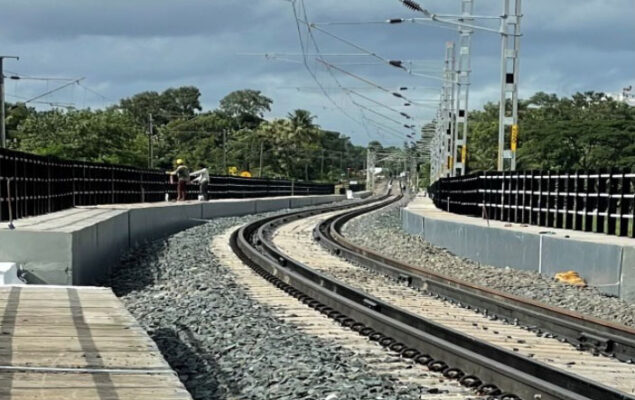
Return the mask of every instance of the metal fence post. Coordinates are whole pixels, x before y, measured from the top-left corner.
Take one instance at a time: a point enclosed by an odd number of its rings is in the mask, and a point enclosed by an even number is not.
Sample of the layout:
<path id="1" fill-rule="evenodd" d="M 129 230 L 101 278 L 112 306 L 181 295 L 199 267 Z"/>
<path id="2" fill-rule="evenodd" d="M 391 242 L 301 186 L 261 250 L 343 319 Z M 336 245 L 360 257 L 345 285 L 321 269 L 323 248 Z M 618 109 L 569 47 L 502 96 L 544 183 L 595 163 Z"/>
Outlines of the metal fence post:
<path id="1" fill-rule="evenodd" d="M 51 161 L 50 157 L 47 157 L 47 211 L 48 213 L 52 212 L 51 195 Z"/>
<path id="2" fill-rule="evenodd" d="M 619 178 L 615 175 L 618 175 L 616 169 L 610 168 L 607 189 L 607 206 L 606 210 L 607 216 L 607 234 L 612 235 L 616 235 L 617 217 L 617 199 L 612 197 L 617 191 L 617 183 Z"/>
<path id="3" fill-rule="evenodd" d="M 628 210 L 628 201 L 626 197 L 630 188 L 630 180 L 627 176 L 629 170 L 625 168 L 621 172 L 621 187 L 619 201 L 619 236 L 628 236 L 629 219 L 624 217 Z M 635 206 L 635 197 L 632 202 L 632 205 Z"/>
<path id="4" fill-rule="evenodd" d="M 603 175 L 604 170 L 601 169 L 597 171 L 596 197 L 596 221 L 595 228 L 594 232 L 599 233 L 603 233 L 605 226 L 605 216 L 600 214 L 606 212 L 605 202 L 602 196 L 605 191 L 605 181 Z"/>

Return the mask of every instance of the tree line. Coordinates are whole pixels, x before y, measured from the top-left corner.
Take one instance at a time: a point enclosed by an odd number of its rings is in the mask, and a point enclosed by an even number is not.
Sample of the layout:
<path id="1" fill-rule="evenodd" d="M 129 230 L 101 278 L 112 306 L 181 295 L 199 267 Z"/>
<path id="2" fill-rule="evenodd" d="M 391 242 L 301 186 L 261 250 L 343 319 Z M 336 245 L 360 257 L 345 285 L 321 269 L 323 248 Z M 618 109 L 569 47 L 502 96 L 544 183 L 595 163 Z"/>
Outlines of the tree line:
<path id="1" fill-rule="evenodd" d="M 517 157 L 517 170 L 541 169 L 546 170 L 559 170 L 629 168 L 635 167 L 635 107 L 599 92 L 576 93 L 570 97 L 558 97 L 557 95 L 538 92 L 528 99 L 519 101 L 519 131 Z M 496 170 L 497 166 L 499 105 L 494 103 L 487 103 L 482 110 L 471 112 L 469 117 L 468 156 L 468 166 L 470 171 Z M 505 132 L 506 148 L 510 148 L 510 132 Z"/>
<path id="2" fill-rule="evenodd" d="M 150 163 L 156 168 L 171 169 L 175 159 L 182 158 L 193 168 L 206 167 L 214 174 L 227 175 L 229 170 L 247 171 L 256 176 L 322 181 L 337 181 L 363 169 L 366 156 L 364 147 L 353 145 L 349 137 L 337 132 L 322 129 L 316 122 L 316 116 L 305 110 L 293 110 L 285 117 L 266 121 L 263 114 L 271 110 L 272 100 L 256 90 L 241 90 L 230 93 L 222 99 L 217 109 L 203 110 L 200 101 L 201 94 L 198 88 L 190 86 L 167 89 L 162 92 L 148 91 L 120 100 L 118 104 L 104 109 L 76 109 L 39 111 L 22 103 L 8 105 L 6 122 L 9 148 L 32 153 L 70 159 L 145 167 Z"/>
<path id="3" fill-rule="evenodd" d="M 240 171 L 250 171 L 252 175 L 333 182 L 348 177 L 356 177 L 365 168 L 366 148 L 352 144 L 350 138 L 338 132 L 322 129 L 316 122 L 316 116 L 305 110 L 292 110 L 286 117 L 267 121 L 263 115 L 271 110 L 272 100 L 256 90 L 239 90 L 226 95 L 215 110 L 203 110 L 200 101 L 200 92 L 196 87 L 185 86 L 158 92 L 149 90 L 121 100 L 115 105 L 101 110 L 79 109 L 38 111 L 21 103 L 8 105 L 6 123 L 10 148 L 33 153 L 71 159 L 146 167 L 149 162 L 150 130 L 153 150 L 152 165 L 157 168 L 170 169 L 177 158 L 182 158 L 193 168 L 206 166 L 212 173 L 226 175 L 231 166 Z M 602 93 L 586 92 L 565 97 L 539 92 L 527 99 L 519 101 L 519 137 L 517 157 L 518 169 L 568 170 L 610 168 L 632 168 L 635 164 L 635 108 Z M 496 170 L 498 141 L 498 103 L 488 103 L 480 110 L 471 111 L 468 141 L 468 171 Z M 383 147 L 378 141 L 371 141 L 367 146 L 383 154 L 379 167 L 388 168 L 387 176 L 397 174 L 408 167 L 403 160 L 413 158 L 419 160 L 420 182 L 429 182 L 429 166 L 421 149 L 426 147 L 426 137 L 414 143 L 404 143 L 403 147 Z M 509 148 L 510 133 L 506 132 L 506 148 Z M 427 124 L 427 131 L 435 125 Z"/>

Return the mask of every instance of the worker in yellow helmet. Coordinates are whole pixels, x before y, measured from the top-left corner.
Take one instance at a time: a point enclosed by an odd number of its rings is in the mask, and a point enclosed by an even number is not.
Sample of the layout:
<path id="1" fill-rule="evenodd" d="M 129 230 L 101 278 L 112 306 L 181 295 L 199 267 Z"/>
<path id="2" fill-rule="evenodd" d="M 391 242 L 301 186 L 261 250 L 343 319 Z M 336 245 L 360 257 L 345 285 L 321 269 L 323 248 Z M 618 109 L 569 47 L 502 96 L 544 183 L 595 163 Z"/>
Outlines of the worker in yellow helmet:
<path id="1" fill-rule="evenodd" d="M 177 190 L 177 201 L 186 201 L 186 192 L 187 184 L 190 179 L 190 175 L 189 168 L 185 164 L 184 160 L 180 159 L 176 159 L 176 169 L 167 173 L 171 175 L 175 175 L 178 179 Z"/>

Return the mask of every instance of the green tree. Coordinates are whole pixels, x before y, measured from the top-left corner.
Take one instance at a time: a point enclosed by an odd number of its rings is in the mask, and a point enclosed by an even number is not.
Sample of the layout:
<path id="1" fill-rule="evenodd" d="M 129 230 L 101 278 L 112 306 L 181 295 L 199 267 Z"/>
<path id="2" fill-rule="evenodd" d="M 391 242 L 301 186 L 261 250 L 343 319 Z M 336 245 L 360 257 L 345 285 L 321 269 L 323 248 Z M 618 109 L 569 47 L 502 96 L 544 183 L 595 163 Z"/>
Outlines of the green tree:
<path id="1" fill-rule="evenodd" d="M 271 110 L 271 104 L 274 102 L 269 98 L 261 94 L 261 91 L 246 89 L 232 92 L 220 100 L 220 110 L 236 120 L 240 128 L 245 127 L 255 128 L 261 123 L 265 112 Z"/>
<path id="2" fill-rule="evenodd" d="M 94 111 L 88 110 L 73 110 L 65 112 L 58 110 L 36 113 L 28 116 L 21 124 L 16 133 L 19 138 L 21 150 L 38 154 L 56 156 L 69 159 L 142 166 L 146 164 L 145 141 L 145 134 L 127 114 L 112 110 L 100 110 Z"/>
<path id="3" fill-rule="evenodd" d="M 135 121 L 140 125 L 145 127 L 148 123 L 150 114 L 151 114 L 155 125 L 160 126 L 166 124 L 172 120 L 186 118 L 193 116 L 196 112 L 202 110 L 200 103 L 200 92 L 198 88 L 191 86 L 186 86 L 177 88 L 170 88 L 161 93 L 154 91 L 148 91 L 137 94 L 131 97 L 120 100 L 119 107 L 131 114 Z"/>
<path id="4" fill-rule="evenodd" d="M 194 118 L 173 120 L 158 130 L 158 152 L 159 156 L 158 165 L 164 168 L 170 168 L 176 158 L 182 158 L 193 168 L 205 166 L 215 173 L 220 174 L 228 173 L 223 168 L 223 132 L 227 132 L 232 125 L 232 121 L 223 113 L 216 110 L 215 111 L 198 114 Z"/>
<path id="5" fill-rule="evenodd" d="M 568 98 L 542 92 L 538 92 L 528 99 L 519 102 L 519 122 L 520 130 L 517 157 L 517 169 L 540 169 L 563 170 L 608 168 L 615 167 L 633 167 L 635 158 L 635 108 L 623 102 L 619 102 L 603 93 L 593 92 L 577 93 Z M 470 112 L 470 130 L 468 138 L 468 167 L 470 171 L 495 170 L 497 166 L 498 142 L 498 104 L 487 103 L 483 110 Z M 506 148 L 509 148 L 509 132 L 505 136 Z"/>

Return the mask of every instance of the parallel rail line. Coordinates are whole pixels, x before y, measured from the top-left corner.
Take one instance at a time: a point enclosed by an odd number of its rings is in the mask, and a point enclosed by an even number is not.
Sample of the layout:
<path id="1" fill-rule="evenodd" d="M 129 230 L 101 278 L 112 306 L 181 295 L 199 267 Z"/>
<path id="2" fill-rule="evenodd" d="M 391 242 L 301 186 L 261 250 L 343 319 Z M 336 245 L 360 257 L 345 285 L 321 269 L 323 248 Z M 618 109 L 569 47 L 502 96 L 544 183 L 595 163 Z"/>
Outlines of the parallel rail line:
<path id="1" fill-rule="evenodd" d="M 254 222 L 236 231 L 232 237 L 232 247 L 239 256 L 258 273 L 277 286 L 312 307 L 393 350 L 400 351 L 403 357 L 412 358 L 434 371 L 442 371 L 446 377 L 459 379 L 465 386 L 479 387 L 479 392 L 502 399 L 617 400 L 635 399 L 628 394 L 487 342 L 481 341 L 458 330 L 447 327 L 405 310 L 311 268 L 284 254 L 272 243 L 271 236 L 276 228 L 291 221 L 327 212 L 339 211 L 355 205 L 295 212 Z M 448 292 L 447 298 L 454 299 L 449 293 L 462 295 L 458 301 L 465 301 L 474 294 L 461 292 L 460 287 L 444 286 L 435 280 L 422 278 L 420 272 L 409 271 L 405 273 L 393 265 L 383 264 L 380 271 L 388 272 L 412 285 L 422 284 L 429 291 L 431 286 L 445 288 Z M 331 218 L 316 230 L 315 235 L 323 244 L 334 239 L 336 218 Z M 362 214 L 390 204 L 395 199 L 382 198 L 348 214 Z M 351 249 L 341 246 L 332 250 L 358 262 L 372 260 L 368 255 L 355 255 Z M 587 333 L 588 343 L 597 339 Z M 490 313 L 500 312 L 492 304 Z"/>
<path id="2" fill-rule="evenodd" d="M 571 311 L 477 285 L 390 258 L 369 249 L 356 245 L 344 237 L 341 231 L 345 223 L 367 211 L 362 210 L 353 211 L 329 218 L 317 226 L 313 235 L 323 246 L 348 260 L 392 276 L 407 283 L 411 287 L 425 290 L 444 299 L 461 304 L 494 317 L 519 324 L 531 330 L 557 336 L 581 349 L 588 349 L 594 353 L 612 357 L 630 363 L 635 362 L 635 329 L 584 315 Z"/>

